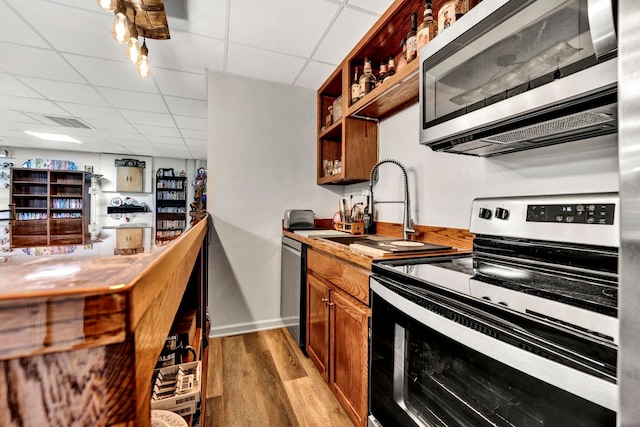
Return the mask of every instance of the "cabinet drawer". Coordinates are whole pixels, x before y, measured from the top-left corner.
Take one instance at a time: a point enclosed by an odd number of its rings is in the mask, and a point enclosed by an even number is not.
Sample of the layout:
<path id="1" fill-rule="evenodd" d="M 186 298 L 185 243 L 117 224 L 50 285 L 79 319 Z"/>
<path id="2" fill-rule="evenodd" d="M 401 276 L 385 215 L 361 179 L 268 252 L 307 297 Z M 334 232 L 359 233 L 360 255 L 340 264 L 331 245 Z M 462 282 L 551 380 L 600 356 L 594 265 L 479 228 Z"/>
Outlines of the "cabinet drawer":
<path id="1" fill-rule="evenodd" d="M 369 305 L 369 277 L 371 273 L 367 270 L 356 267 L 338 259 L 320 252 L 310 249 L 307 255 L 307 267 L 333 284 L 364 303 Z"/>

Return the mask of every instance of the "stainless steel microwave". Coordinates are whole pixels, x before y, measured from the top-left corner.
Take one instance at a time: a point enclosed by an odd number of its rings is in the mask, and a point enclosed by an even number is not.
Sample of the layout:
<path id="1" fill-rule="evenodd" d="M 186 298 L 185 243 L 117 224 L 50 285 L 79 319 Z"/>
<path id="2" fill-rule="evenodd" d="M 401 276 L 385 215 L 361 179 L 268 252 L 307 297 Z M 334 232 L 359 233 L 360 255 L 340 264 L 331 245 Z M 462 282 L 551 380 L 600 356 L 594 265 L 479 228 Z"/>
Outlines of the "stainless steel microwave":
<path id="1" fill-rule="evenodd" d="M 487 157 L 617 132 L 617 73 L 616 0 L 484 0 L 450 27 L 443 31 L 420 51 L 420 99 L 421 119 L 420 142 L 434 150 Z"/>

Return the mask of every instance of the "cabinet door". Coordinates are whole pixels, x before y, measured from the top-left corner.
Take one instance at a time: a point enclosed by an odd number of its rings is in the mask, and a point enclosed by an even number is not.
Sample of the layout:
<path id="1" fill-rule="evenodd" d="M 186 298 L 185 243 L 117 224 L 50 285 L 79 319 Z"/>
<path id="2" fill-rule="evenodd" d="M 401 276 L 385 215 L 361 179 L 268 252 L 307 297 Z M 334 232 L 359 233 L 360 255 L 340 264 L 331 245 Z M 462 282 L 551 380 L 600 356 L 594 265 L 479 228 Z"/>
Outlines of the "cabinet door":
<path id="1" fill-rule="evenodd" d="M 321 374 L 324 379 L 328 382 L 329 351 L 329 316 L 328 303 L 330 288 L 319 279 L 310 274 L 307 274 L 307 328 L 306 345 L 307 353 Z"/>
<path id="2" fill-rule="evenodd" d="M 116 230 L 116 246 L 114 250 L 114 255 L 129 255 L 144 252 L 143 235 L 143 228 L 122 228 Z"/>
<path id="3" fill-rule="evenodd" d="M 330 343 L 330 388 L 347 413 L 354 425 L 363 427 L 367 425 L 368 405 L 368 365 L 369 343 L 369 327 L 370 309 L 366 306 L 340 292 L 331 292 L 330 309 L 331 338 Z"/>
<path id="4" fill-rule="evenodd" d="M 120 167 L 117 167 L 117 183 L 116 190 L 126 192 L 142 192 L 143 188 L 143 168 L 137 167 L 129 167 L 124 166 Z"/>

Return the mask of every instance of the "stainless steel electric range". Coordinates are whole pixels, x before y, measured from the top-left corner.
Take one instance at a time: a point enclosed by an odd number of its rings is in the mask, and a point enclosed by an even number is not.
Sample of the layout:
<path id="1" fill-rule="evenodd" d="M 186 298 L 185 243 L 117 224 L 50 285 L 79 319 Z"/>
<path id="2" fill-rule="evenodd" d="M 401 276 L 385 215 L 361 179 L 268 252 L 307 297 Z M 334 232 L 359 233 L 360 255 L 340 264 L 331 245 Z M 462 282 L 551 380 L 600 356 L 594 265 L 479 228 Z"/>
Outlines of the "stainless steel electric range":
<path id="1" fill-rule="evenodd" d="M 616 193 L 475 199 L 472 206 L 470 231 L 475 234 L 472 255 L 377 262 L 373 264 L 372 291 L 372 327 L 370 381 L 370 426 L 552 426 L 567 425 L 592 426 L 615 425 L 618 399 L 616 373 L 618 334 L 617 300 L 619 229 L 619 199 Z"/>

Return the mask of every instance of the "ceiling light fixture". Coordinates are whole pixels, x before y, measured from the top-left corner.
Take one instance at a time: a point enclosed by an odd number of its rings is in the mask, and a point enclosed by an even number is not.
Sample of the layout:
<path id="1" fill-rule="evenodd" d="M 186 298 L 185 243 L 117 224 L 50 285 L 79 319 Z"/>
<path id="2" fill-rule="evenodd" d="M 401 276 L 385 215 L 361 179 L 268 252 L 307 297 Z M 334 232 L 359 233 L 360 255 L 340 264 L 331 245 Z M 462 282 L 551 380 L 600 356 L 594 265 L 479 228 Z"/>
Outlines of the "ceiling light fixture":
<path id="1" fill-rule="evenodd" d="M 146 39 L 145 39 L 140 49 L 140 56 L 137 63 L 137 68 L 138 74 L 142 77 L 147 77 L 151 74 L 150 70 L 150 66 L 148 56 L 148 49 L 146 46 Z"/>
<path id="2" fill-rule="evenodd" d="M 130 37 L 128 20 L 126 16 L 127 9 L 125 5 L 124 0 L 117 0 L 117 6 L 115 10 L 115 18 L 112 27 L 112 35 L 116 41 L 123 44 L 128 43 Z"/>
<path id="3" fill-rule="evenodd" d="M 82 142 L 70 136 L 61 134 L 42 133 L 40 132 L 24 131 L 28 134 L 45 140 L 51 141 L 64 142 L 83 143 Z"/>
<path id="4" fill-rule="evenodd" d="M 136 26 L 134 21 L 131 25 L 130 32 L 130 37 L 127 48 L 126 52 L 126 56 L 128 60 L 134 64 L 138 64 L 137 63 L 140 57 L 141 50 L 138 44 L 138 34 Z M 135 16 L 133 20 L 135 21 Z"/>
<path id="5" fill-rule="evenodd" d="M 116 7 L 116 0 L 96 0 L 98 5 L 104 10 L 110 12 L 111 12 L 115 11 Z"/>

